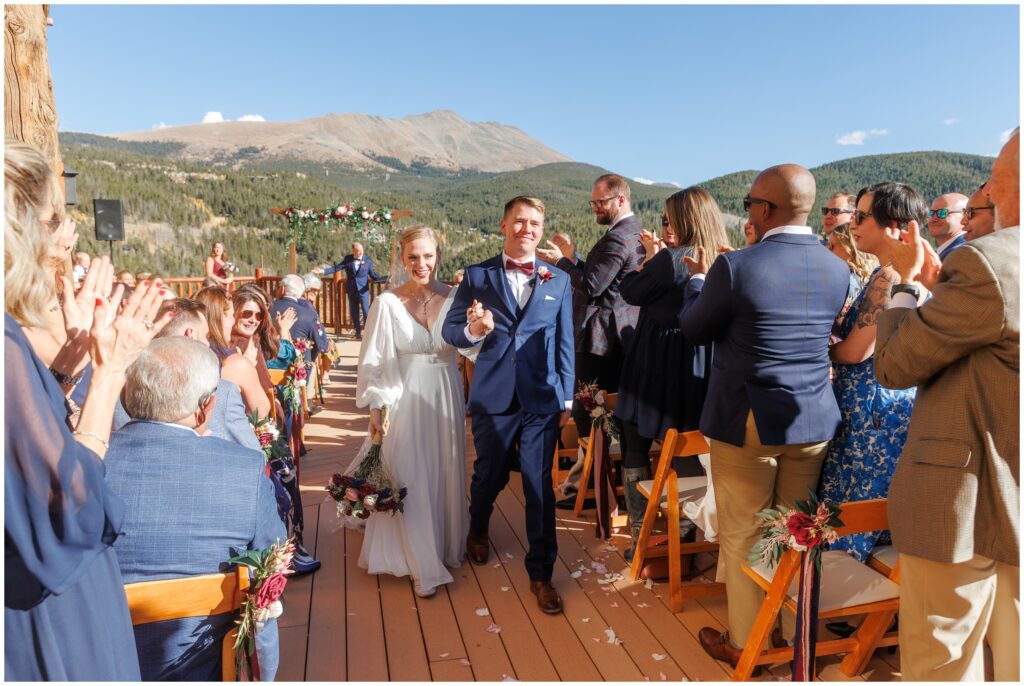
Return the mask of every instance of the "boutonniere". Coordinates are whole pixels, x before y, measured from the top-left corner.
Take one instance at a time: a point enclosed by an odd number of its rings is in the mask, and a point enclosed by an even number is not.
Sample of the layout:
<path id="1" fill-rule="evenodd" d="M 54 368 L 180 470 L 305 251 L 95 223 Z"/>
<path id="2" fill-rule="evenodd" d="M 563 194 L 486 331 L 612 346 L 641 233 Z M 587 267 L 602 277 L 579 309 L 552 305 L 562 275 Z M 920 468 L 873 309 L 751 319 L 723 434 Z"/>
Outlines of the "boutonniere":
<path id="1" fill-rule="evenodd" d="M 544 266 L 540 266 L 537 270 L 537 274 L 539 279 L 541 283 L 545 283 L 551 279 L 553 275 L 549 269 Z"/>

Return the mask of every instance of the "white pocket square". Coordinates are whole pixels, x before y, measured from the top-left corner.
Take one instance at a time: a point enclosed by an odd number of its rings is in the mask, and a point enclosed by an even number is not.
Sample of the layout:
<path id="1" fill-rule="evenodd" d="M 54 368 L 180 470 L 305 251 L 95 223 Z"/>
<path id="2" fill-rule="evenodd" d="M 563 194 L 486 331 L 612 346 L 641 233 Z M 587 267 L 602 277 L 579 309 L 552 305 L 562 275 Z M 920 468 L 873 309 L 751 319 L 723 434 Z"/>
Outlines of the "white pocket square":
<path id="1" fill-rule="evenodd" d="M 545 300 L 555 300 L 557 299 L 552 296 L 548 295 L 545 295 Z"/>

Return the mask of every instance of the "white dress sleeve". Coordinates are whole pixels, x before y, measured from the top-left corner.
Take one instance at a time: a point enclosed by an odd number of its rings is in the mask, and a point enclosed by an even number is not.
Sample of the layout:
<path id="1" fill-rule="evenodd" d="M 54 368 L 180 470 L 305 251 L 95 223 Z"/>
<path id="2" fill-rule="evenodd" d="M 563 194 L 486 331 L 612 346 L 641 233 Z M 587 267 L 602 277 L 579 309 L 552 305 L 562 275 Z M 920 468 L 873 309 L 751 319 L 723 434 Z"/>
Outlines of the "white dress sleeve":
<path id="1" fill-rule="evenodd" d="M 393 405 L 402 394 L 402 380 L 395 342 L 394 315 L 387 300 L 389 295 L 383 294 L 375 299 L 369 311 L 363 334 L 358 364 L 356 399 L 357 407 L 376 409 Z"/>

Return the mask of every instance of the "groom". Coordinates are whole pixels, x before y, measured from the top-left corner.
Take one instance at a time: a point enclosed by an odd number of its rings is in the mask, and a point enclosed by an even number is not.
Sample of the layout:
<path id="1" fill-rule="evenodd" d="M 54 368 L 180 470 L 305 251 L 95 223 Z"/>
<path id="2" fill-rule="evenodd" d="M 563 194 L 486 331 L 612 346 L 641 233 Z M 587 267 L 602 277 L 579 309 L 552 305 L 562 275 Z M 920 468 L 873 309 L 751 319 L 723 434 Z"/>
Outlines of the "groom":
<path id="1" fill-rule="evenodd" d="M 479 347 L 468 405 L 472 415 L 472 432 L 477 456 L 471 483 L 470 528 L 466 552 L 474 564 L 485 564 L 489 553 L 488 524 L 497 495 L 508 482 L 510 468 L 518 451 L 526 503 L 525 512 L 529 546 L 525 563 L 540 610 L 552 615 L 562 611 L 562 601 L 550 581 L 556 557 L 555 501 L 551 478 L 552 460 L 560 424 L 564 423 L 572 406 L 574 381 L 574 347 L 570 281 L 567 275 L 556 268 L 536 267 L 535 250 L 543 235 L 544 205 L 539 199 L 519 195 L 506 204 L 500 228 L 505 240 L 502 254 L 484 262 L 467 268 L 443 327 L 443 339 L 457 348 Z"/>

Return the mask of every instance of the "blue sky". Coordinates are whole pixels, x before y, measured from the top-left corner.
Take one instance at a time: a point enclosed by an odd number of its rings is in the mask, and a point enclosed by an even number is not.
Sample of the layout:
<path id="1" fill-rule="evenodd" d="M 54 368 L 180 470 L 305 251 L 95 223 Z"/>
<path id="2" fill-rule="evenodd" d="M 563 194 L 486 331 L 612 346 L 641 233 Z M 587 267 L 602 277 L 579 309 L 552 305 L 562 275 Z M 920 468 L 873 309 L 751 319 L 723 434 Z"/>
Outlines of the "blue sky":
<path id="1" fill-rule="evenodd" d="M 859 155 L 927 149 L 995 155 L 1002 134 L 1019 123 L 1019 8 L 1015 6 L 440 6 L 52 6 L 49 52 L 61 130 L 106 133 L 197 123 L 210 111 L 229 119 L 256 114 L 268 120 L 288 121 L 338 112 L 361 112 L 395 118 L 444 108 L 472 121 L 495 121 L 515 126 L 567 156 L 628 175 L 686 185 L 734 171 L 785 162 L 813 165 Z"/>

